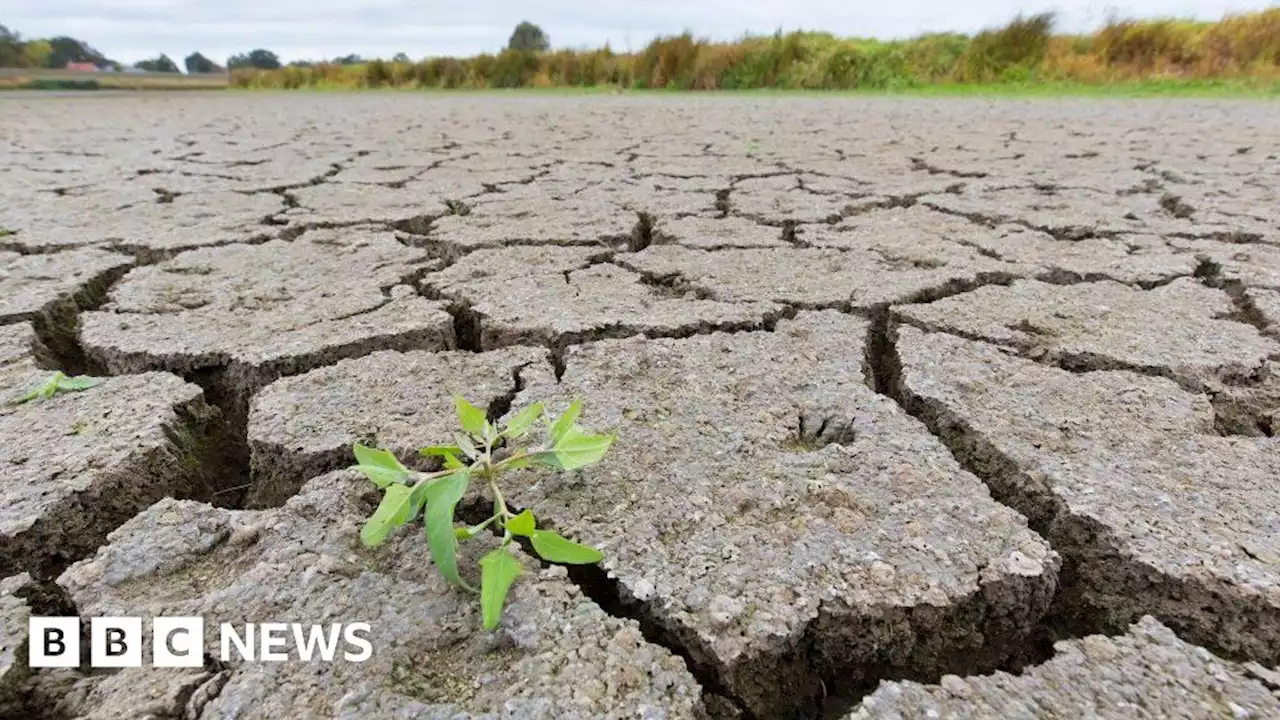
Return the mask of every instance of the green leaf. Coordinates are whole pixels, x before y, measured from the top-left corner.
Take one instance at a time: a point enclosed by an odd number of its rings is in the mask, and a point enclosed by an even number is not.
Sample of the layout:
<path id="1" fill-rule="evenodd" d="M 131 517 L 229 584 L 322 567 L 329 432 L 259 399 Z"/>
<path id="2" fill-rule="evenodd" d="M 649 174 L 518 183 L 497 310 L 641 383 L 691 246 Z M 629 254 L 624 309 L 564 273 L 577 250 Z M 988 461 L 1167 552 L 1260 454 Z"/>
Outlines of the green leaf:
<path id="1" fill-rule="evenodd" d="M 432 558 L 442 575 L 451 583 L 474 592 L 474 588 L 464 581 L 459 574 L 456 552 L 457 546 L 453 517 L 456 505 L 465 493 L 470 479 L 470 473 L 464 470 L 436 480 L 428 484 L 426 492 L 427 502 L 425 518 L 425 532 Z"/>
<path id="2" fill-rule="evenodd" d="M 51 397 L 58 391 L 60 382 L 67 377 L 60 371 L 54 373 L 39 384 L 33 387 L 23 395 L 10 400 L 10 404 L 22 404 L 37 398 L 43 399 L 47 399 Z"/>
<path id="3" fill-rule="evenodd" d="M 526 509 L 508 521 L 505 526 L 508 531 L 515 535 L 528 537 L 533 534 L 536 526 L 536 522 L 533 514 L 530 510 Z"/>
<path id="4" fill-rule="evenodd" d="M 509 588 L 522 571 L 518 560 L 507 548 L 498 548 L 486 554 L 480 561 L 481 571 L 481 602 L 484 630 L 492 630 L 497 627 Z"/>
<path id="5" fill-rule="evenodd" d="M 386 488 L 393 485 L 404 485 L 403 481 L 408 475 L 403 476 L 393 471 L 380 466 L 361 465 L 351 466 L 351 469 L 361 472 L 379 488 Z"/>
<path id="6" fill-rule="evenodd" d="M 523 459 L 527 461 L 527 464 L 541 466 L 559 470 L 565 469 L 554 451 L 547 450 L 528 454 Z"/>
<path id="7" fill-rule="evenodd" d="M 353 450 L 358 463 L 353 469 L 361 472 L 379 487 L 384 488 L 394 484 L 405 484 L 409 477 L 409 472 L 390 451 L 381 449 L 371 448 L 359 443 L 353 444 Z"/>
<path id="8" fill-rule="evenodd" d="M 38 397 L 44 397 L 45 385 L 34 387 L 34 388 L 22 395 L 11 399 L 9 404 L 22 404 L 30 401 Z"/>
<path id="9" fill-rule="evenodd" d="M 559 441 L 552 448 L 562 468 L 569 470 L 580 468 L 599 461 L 609 449 L 616 437 L 616 434 L 604 435 L 594 435 L 583 432 L 580 427 L 572 425 L 562 434 Z"/>
<path id="10" fill-rule="evenodd" d="M 567 539 L 552 531 L 546 530 L 535 530 L 532 535 L 532 544 L 539 556 L 550 562 L 573 564 L 590 564 L 598 562 L 603 558 L 603 554 L 598 550 Z"/>
<path id="11" fill-rule="evenodd" d="M 582 402 L 581 398 L 575 398 L 565 412 L 560 415 L 553 423 L 550 430 L 550 445 L 555 446 L 572 425 L 581 412 Z"/>
<path id="12" fill-rule="evenodd" d="M 459 395 L 455 395 L 454 400 L 457 414 L 461 427 L 468 433 L 474 437 L 483 438 L 487 419 L 486 411 L 473 405 Z"/>
<path id="13" fill-rule="evenodd" d="M 405 484 L 392 484 L 387 487 L 382 500 L 375 512 L 366 522 L 360 534 L 362 543 L 368 547 L 374 547 L 382 543 L 391 531 L 407 522 L 411 511 L 410 501 L 413 490 Z"/>
<path id="14" fill-rule="evenodd" d="M 460 433 L 455 433 L 455 440 L 462 451 L 469 459 L 475 459 L 479 454 L 474 445 L 468 437 Z"/>
<path id="15" fill-rule="evenodd" d="M 542 414 L 544 410 L 544 404 L 540 402 L 535 402 L 511 418 L 502 434 L 506 437 L 516 439 L 524 436 Z"/>
<path id="16" fill-rule="evenodd" d="M 417 518 L 423 509 L 425 505 L 427 497 L 427 488 L 431 481 L 427 480 L 423 480 L 413 487 L 410 503 L 411 513 L 405 522 L 411 522 Z"/>
<path id="17" fill-rule="evenodd" d="M 78 391 L 88 389 L 102 384 L 105 379 L 86 376 L 78 376 L 67 378 L 57 380 L 57 389 L 65 391 Z"/>
<path id="18" fill-rule="evenodd" d="M 407 475 L 409 471 L 400 462 L 393 453 L 384 449 L 371 448 L 360 443 L 355 443 L 353 447 L 353 451 L 359 464 L 380 467 Z"/>
<path id="19" fill-rule="evenodd" d="M 462 449 L 455 445 L 439 445 L 423 448 L 418 452 L 423 456 L 438 456 L 443 458 L 443 464 L 446 469 L 458 469 L 466 466 L 457 456 L 462 454 Z"/>

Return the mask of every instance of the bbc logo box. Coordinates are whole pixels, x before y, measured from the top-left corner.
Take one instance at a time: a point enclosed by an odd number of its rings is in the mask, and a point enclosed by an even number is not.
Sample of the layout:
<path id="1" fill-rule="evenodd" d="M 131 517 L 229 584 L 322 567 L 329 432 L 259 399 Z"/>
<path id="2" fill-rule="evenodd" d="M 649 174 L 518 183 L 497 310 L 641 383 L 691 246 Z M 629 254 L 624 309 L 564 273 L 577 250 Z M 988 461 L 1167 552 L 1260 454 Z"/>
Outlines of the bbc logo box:
<path id="1" fill-rule="evenodd" d="M 317 662 L 364 662 L 373 655 L 369 624 L 365 622 L 317 624 L 266 622 L 235 625 L 224 623 L 217 626 L 219 657 L 223 662 Z M 105 668 L 140 667 L 147 664 L 156 667 L 202 667 L 205 661 L 205 623 L 202 617 L 154 617 L 150 623 L 150 651 L 145 649 L 142 617 L 92 617 L 87 619 L 89 662 L 92 667 Z M 33 617 L 29 619 L 29 665 L 34 668 L 78 667 L 82 664 L 85 621 L 77 617 Z"/>
<path id="2" fill-rule="evenodd" d="M 88 623 L 89 659 L 91 667 L 112 668 L 139 667 L 144 666 L 143 620 L 139 617 L 91 617 Z M 77 617 L 34 617 L 29 618 L 29 666 L 35 668 L 76 667 L 81 665 L 82 620 Z M 152 639 L 150 656 L 144 659 L 156 667 L 201 667 L 204 663 L 204 623 L 202 617 L 157 617 L 152 620 Z"/>

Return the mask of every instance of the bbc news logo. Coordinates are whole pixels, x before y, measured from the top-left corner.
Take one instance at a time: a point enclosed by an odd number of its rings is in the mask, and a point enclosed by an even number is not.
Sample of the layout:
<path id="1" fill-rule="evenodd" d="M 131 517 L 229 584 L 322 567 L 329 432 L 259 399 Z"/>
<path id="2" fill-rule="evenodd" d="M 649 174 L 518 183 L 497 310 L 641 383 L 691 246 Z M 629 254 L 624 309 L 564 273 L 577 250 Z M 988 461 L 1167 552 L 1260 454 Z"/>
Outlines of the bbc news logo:
<path id="1" fill-rule="evenodd" d="M 362 622 L 317 625 L 269 622 L 236 626 L 226 622 L 218 626 L 220 661 L 265 662 L 333 662 L 339 658 L 347 662 L 364 662 L 372 656 L 373 648 L 368 636 L 370 625 Z M 143 619 L 139 617 L 91 617 L 89 623 L 90 666 L 105 668 L 141 667 L 144 663 Z M 202 667 L 205 661 L 205 625 L 202 617 L 154 617 L 152 623 L 150 662 L 153 667 Z M 29 618 L 29 666 L 35 668 L 80 667 L 81 619 L 77 617 L 33 617 Z"/>

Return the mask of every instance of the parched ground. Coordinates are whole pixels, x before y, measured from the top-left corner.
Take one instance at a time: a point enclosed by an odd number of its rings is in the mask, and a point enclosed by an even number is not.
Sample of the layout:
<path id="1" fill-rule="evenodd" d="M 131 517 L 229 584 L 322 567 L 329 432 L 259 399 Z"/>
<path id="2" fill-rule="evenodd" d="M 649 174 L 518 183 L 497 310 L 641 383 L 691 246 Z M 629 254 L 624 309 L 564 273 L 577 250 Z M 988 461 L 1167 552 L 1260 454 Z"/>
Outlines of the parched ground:
<path id="1" fill-rule="evenodd" d="M 1280 130 L 1275 103 L 683 96 L 153 95 L 0 98 L 6 158 L 0 165 L 0 391 L 9 402 L 55 370 L 107 377 L 94 388 L 0 408 L 0 718 L 714 718 L 1280 718 Z M 501 417 L 539 399 L 556 411 L 584 396 L 586 426 L 619 434 L 604 462 L 573 474 L 532 471 L 509 488 L 509 502 L 605 554 L 602 564 L 566 572 L 527 557 L 501 629 L 482 633 L 474 599 L 448 586 L 431 567 L 421 533 L 405 532 L 370 552 L 356 538 L 378 495 L 347 467 L 353 441 L 375 442 L 422 468 L 418 447 L 451 441 L 453 392 Z M 211 653 L 201 668 L 28 669 L 26 618 L 56 615 L 204 616 L 211 646 L 218 622 L 370 622 L 374 657 L 365 663 L 222 663 Z"/>

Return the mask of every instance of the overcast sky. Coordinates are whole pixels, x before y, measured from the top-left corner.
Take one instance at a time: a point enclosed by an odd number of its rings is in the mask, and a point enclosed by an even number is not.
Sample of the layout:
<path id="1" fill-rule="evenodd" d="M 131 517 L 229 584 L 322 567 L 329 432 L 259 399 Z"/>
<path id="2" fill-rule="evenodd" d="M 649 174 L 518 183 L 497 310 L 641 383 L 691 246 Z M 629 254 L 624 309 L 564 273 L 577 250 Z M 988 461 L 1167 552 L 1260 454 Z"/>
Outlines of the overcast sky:
<path id="1" fill-rule="evenodd" d="M 353 52 L 365 57 L 463 55 L 502 49 L 516 23 L 525 18 L 543 27 L 555 47 L 596 47 L 608 41 L 615 50 L 638 49 L 655 36 L 689 30 L 714 39 L 731 39 L 745 32 L 770 33 L 777 29 L 820 29 L 847 36 L 904 37 L 929 31 L 950 30 L 970 32 L 1006 21 L 1018 12 L 1058 11 L 1062 30 L 1090 29 L 1105 19 L 1110 9 L 1121 16 L 1176 16 L 1215 20 L 1225 13 L 1261 9 L 1273 4 L 1267 0 L 893 0 L 602 0 L 545 0 L 535 3 L 506 0 L 124 0 L 2 0 L 0 22 L 30 38 L 66 34 L 85 41 L 113 59 L 129 63 L 166 52 L 177 61 L 196 49 L 220 63 L 230 54 L 263 46 L 278 53 L 283 60 L 333 58 Z"/>

